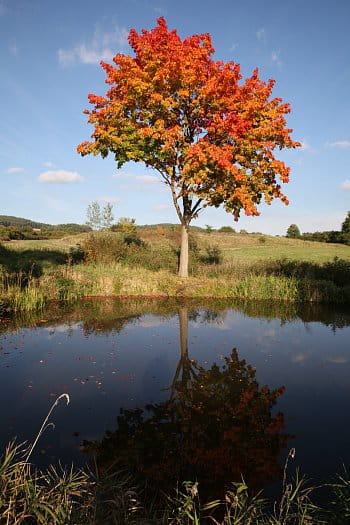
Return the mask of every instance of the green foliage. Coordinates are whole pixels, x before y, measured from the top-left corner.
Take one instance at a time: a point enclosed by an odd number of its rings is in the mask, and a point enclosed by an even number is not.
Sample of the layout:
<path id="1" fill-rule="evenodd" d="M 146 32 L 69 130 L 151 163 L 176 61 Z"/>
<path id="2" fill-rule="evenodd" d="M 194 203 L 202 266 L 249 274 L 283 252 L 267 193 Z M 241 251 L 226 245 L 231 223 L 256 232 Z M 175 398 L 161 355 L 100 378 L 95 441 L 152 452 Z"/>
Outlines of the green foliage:
<path id="1" fill-rule="evenodd" d="M 221 228 L 217 230 L 220 233 L 236 233 L 235 229 L 229 226 L 222 226 Z"/>
<path id="2" fill-rule="evenodd" d="M 119 232 L 126 236 L 131 237 L 135 237 L 137 233 L 137 227 L 135 223 L 137 221 L 133 218 L 123 217 L 121 217 L 116 224 L 114 224 L 111 228 L 112 231 Z"/>
<path id="3" fill-rule="evenodd" d="M 350 234 L 350 211 L 349 211 L 343 223 L 342 224 L 341 232 L 344 234 Z"/>
<path id="4" fill-rule="evenodd" d="M 52 237 L 60 238 L 66 235 L 87 232 L 92 229 L 87 226 L 73 223 L 53 225 L 37 222 L 26 219 L 10 216 L 0 215 L 0 240 L 31 239 L 29 240 L 44 239 Z"/>
<path id="5" fill-rule="evenodd" d="M 211 234 L 214 230 L 215 229 L 211 226 L 207 224 L 205 226 L 205 230 L 207 234 Z"/>
<path id="6" fill-rule="evenodd" d="M 80 471 L 57 469 L 53 466 L 43 471 L 27 462 L 25 458 L 27 451 L 23 445 L 16 445 L 12 442 L 7 447 L 0 461 L 0 523 L 15 525 L 66 525 L 75 523 L 74 516 L 78 516 L 81 524 L 87 515 L 81 504 L 87 494 L 89 488 L 88 475 Z"/>
<path id="7" fill-rule="evenodd" d="M 107 232 L 98 232 L 90 233 L 82 242 L 81 247 L 85 254 L 85 261 L 94 263 L 99 262 L 109 263 L 122 260 L 126 254 L 126 245 L 122 237 L 116 233 L 105 231 Z"/>
<path id="8" fill-rule="evenodd" d="M 295 224 L 291 224 L 287 230 L 286 237 L 289 238 L 298 238 L 301 236 L 300 231 L 297 225 Z"/>
<path id="9" fill-rule="evenodd" d="M 205 254 L 200 257 L 200 262 L 211 265 L 217 265 L 221 263 L 223 258 L 221 248 L 217 245 L 207 245 L 205 249 Z"/>

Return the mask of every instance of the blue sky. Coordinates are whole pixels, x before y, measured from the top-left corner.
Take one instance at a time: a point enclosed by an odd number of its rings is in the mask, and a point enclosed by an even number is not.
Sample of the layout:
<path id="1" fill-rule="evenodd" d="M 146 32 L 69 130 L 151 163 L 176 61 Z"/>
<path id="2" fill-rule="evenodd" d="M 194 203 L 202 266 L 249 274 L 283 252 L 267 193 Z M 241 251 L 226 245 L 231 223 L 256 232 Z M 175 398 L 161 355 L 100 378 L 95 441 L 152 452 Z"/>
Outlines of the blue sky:
<path id="1" fill-rule="evenodd" d="M 109 61 L 116 52 L 132 53 L 127 41 L 128 30 L 155 27 L 158 16 L 166 16 L 169 28 L 176 28 L 182 37 L 207 32 L 212 36 L 216 59 L 239 62 L 245 76 L 258 66 L 262 79 L 274 78 L 276 82 L 274 93 L 292 104 L 292 112 L 288 118 L 288 126 L 294 129 L 293 138 L 303 143 L 302 149 L 281 152 L 280 156 L 291 168 L 291 182 L 283 187 L 291 203 L 287 207 L 278 201 L 260 207 L 261 217 L 242 217 L 237 224 L 224 210 L 207 208 L 194 224 L 218 227 L 225 225 L 273 234 L 284 234 L 291 223 L 296 223 L 302 231 L 339 229 L 350 206 L 350 0 L 248 0 L 243 1 L 229 0 L 102 0 L 93 2 L 89 0 L 0 0 L 0 95 L 2 103 L 0 125 L 0 214 L 13 215 L 51 223 L 74 222 L 85 223 L 87 205 L 94 200 L 114 203 L 114 217 L 134 217 L 139 224 L 177 221 L 169 193 L 155 173 L 138 164 L 127 164 L 118 172 L 112 158 L 79 157 L 75 146 L 89 138 L 92 129 L 82 111 L 88 107 L 87 93 L 105 94 L 104 71 L 98 66 L 101 59 Z"/>

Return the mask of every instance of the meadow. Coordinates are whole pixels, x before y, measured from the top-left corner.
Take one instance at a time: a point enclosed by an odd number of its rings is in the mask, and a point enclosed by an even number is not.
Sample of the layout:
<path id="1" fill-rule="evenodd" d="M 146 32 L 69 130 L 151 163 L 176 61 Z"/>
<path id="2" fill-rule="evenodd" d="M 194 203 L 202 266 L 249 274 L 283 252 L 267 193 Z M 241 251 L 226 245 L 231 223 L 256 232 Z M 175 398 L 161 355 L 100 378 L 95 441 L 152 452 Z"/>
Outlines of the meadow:
<path id="1" fill-rule="evenodd" d="M 190 276 L 186 281 L 177 276 L 179 249 L 179 233 L 177 228 L 159 226 L 139 229 L 131 232 L 96 232 L 67 236 L 60 239 L 38 240 L 17 240 L 1 243 L 0 248 L 0 308 L 3 312 L 27 310 L 41 307 L 49 300 L 75 299 L 86 296 L 144 296 L 233 298 L 240 299 L 322 302 L 350 302 L 350 247 L 342 244 L 329 244 L 257 234 L 206 233 L 193 230 L 190 234 Z"/>

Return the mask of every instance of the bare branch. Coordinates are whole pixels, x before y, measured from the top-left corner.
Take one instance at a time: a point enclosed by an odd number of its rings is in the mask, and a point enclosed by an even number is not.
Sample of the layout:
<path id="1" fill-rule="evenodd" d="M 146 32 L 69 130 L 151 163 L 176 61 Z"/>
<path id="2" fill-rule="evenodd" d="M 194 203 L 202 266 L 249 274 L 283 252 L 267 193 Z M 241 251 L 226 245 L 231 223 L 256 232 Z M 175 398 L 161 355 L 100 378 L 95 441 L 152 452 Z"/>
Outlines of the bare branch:
<path id="1" fill-rule="evenodd" d="M 193 216 L 197 213 L 198 213 L 201 208 L 198 209 L 199 206 L 202 201 L 202 199 L 198 199 L 198 200 L 194 206 L 191 211 L 192 216 Z"/>

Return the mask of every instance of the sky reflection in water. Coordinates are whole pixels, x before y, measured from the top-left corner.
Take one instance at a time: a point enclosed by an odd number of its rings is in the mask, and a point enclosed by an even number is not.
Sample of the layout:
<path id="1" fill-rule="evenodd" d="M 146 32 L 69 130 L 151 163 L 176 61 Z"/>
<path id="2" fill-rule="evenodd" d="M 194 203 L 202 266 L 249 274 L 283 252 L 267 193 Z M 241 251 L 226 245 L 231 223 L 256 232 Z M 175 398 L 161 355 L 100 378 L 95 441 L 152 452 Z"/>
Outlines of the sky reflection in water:
<path id="1" fill-rule="evenodd" d="M 181 387 L 174 388 L 174 378 L 181 379 L 186 362 L 198 368 L 210 369 L 215 362 L 220 368 L 236 347 L 238 362 L 243 359 L 254 369 L 260 389 L 267 384 L 271 392 L 285 385 L 286 390 L 279 398 L 269 417 L 273 419 L 279 411 L 283 413 L 285 426 L 272 447 L 277 458 L 285 434 L 294 435 L 295 439 L 289 439 L 282 455 L 293 445 L 297 450 L 296 465 L 301 465 L 302 471 L 314 476 L 332 474 L 341 468 L 341 463 L 350 464 L 350 429 L 347 422 L 350 406 L 350 311 L 333 307 L 285 305 L 210 303 L 179 303 L 171 301 L 128 301 L 107 300 L 83 302 L 75 305 L 53 306 L 42 314 L 1 323 L 0 342 L 0 382 L 2 405 L 0 438 L 2 446 L 16 435 L 19 441 L 33 440 L 55 396 L 67 391 L 72 399 L 69 406 L 59 405 L 54 414 L 55 430 L 48 429 L 40 441 L 34 459 L 41 464 L 54 460 L 82 464 L 86 458 L 80 451 L 82 441 L 102 440 L 107 430 L 115 431 L 120 410 L 142 409 L 148 404 L 162 403 L 165 408 L 176 391 L 189 389 L 189 378 L 184 377 Z M 245 432 L 258 433 L 257 427 L 252 427 Z M 227 421 L 221 410 L 220 421 Z"/>

